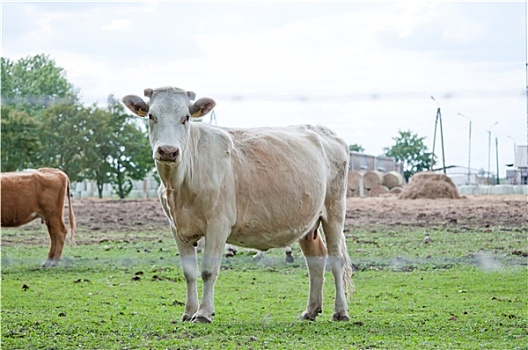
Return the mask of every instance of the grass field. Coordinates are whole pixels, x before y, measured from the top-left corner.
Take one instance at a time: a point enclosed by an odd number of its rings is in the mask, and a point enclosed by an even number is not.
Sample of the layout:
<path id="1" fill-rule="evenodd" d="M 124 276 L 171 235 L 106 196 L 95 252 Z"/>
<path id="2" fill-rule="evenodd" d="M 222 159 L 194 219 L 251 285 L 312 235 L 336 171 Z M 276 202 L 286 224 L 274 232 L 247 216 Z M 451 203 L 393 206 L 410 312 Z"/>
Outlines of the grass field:
<path id="1" fill-rule="evenodd" d="M 243 251 L 231 259 L 224 259 L 215 292 L 215 316 L 212 324 L 181 323 L 180 319 L 185 299 L 185 286 L 174 242 L 166 233 L 145 233 L 136 235 L 108 234 L 102 243 L 65 248 L 63 260 L 57 268 L 41 269 L 39 265 L 47 255 L 48 245 L 15 244 L 2 247 L 2 349 L 528 349 L 528 285 L 526 232 L 513 231 L 432 230 L 428 232 L 433 242 L 424 245 L 424 230 L 384 230 L 347 233 L 349 250 L 356 272 L 354 278 L 356 292 L 349 303 L 351 320 L 347 323 L 331 322 L 334 289 L 332 275 L 327 272 L 322 315 L 314 322 L 297 321 L 306 305 L 308 289 L 307 270 L 298 248 L 294 245 L 294 264 L 285 264 L 282 249 L 269 252 L 263 260 L 254 262 L 249 251 Z M 2 235 L 21 235 L 24 242 L 24 231 L 2 230 Z"/>

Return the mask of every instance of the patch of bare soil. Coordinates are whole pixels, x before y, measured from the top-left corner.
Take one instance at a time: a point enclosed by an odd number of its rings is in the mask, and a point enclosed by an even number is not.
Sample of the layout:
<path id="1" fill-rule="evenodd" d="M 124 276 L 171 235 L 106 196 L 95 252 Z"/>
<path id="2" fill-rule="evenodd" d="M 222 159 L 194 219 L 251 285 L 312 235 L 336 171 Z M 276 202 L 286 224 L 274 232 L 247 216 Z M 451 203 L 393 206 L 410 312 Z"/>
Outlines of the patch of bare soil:
<path id="1" fill-rule="evenodd" d="M 91 231 L 110 232 L 135 232 L 151 230 L 168 230 L 169 228 L 167 219 L 164 214 L 160 203 L 158 199 L 132 199 L 120 200 L 98 199 L 74 199 L 73 206 L 75 213 L 78 228 Z"/>
<path id="2" fill-rule="evenodd" d="M 349 230 L 362 229 L 381 229 L 385 227 L 393 229 L 404 227 L 454 227 L 470 229 L 489 229 L 498 228 L 515 231 L 528 231 L 528 198 L 522 194 L 512 196 L 470 196 L 457 199 L 426 199 L 402 200 L 395 196 L 386 197 L 364 198 L 352 197 L 347 199 L 346 225 Z M 119 233 L 125 235 L 141 232 L 166 232 L 165 237 L 170 237 L 168 222 L 157 199 L 112 200 L 104 199 L 73 199 L 73 207 L 77 221 L 78 233 L 76 239 L 77 243 L 97 242 L 111 233 Z M 22 228 L 2 229 L 2 245 L 14 243 L 21 244 L 20 239 L 29 244 L 44 244 L 49 241 L 46 232 L 46 227 L 36 220 Z M 153 240 L 160 237 L 153 235 Z"/>
<path id="3" fill-rule="evenodd" d="M 507 196 L 470 196 L 453 199 L 444 198 L 438 199 L 429 199 L 425 198 L 410 200 L 402 200 L 395 196 L 374 198 L 347 198 L 347 207 L 346 224 L 352 228 L 368 228 L 384 226 L 391 227 L 406 226 L 410 227 L 455 226 L 469 229 L 476 228 L 497 228 L 528 231 L 528 197 L 524 195 L 509 195 Z"/>

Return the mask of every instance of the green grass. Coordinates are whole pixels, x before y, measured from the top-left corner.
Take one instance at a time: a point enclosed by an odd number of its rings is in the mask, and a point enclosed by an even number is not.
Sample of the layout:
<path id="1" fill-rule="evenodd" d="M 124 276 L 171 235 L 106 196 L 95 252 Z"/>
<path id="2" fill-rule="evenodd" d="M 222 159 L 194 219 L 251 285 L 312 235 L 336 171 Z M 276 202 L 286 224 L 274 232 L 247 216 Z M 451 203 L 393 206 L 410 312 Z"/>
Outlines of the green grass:
<path id="1" fill-rule="evenodd" d="M 43 269 L 38 267 L 47 254 L 48 246 L 16 244 L 2 247 L 2 349 L 339 349 L 528 349 L 528 275 L 525 258 L 516 252 L 526 252 L 526 234 L 518 232 L 451 232 L 435 230 L 429 233 L 433 240 L 430 244 L 423 245 L 423 231 L 385 231 L 348 233 L 349 252 L 357 269 L 354 280 L 357 291 L 349 303 L 351 320 L 347 323 L 331 322 L 334 289 L 332 275 L 327 272 L 322 315 L 314 322 L 303 322 L 296 320 L 305 308 L 308 290 L 307 271 L 298 249 L 294 246 L 295 264 L 285 264 L 282 250 L 274 250 L 259 262 L 253 261 L 249 252 L 243 252 L 231 259 L 224 259 L 215 291 L 215 316 L 211 325 L 180 322 L 185 297 L 185 286 L 174 242 L 165 234 L 159 239 L 149 239 L 150 234 L 124 238 L 118 234 L 110 235 L 112 241 L 65 248 L 63 261 L 57 268 Z M 14 232 L 3 230 L 2 235 Z"/>

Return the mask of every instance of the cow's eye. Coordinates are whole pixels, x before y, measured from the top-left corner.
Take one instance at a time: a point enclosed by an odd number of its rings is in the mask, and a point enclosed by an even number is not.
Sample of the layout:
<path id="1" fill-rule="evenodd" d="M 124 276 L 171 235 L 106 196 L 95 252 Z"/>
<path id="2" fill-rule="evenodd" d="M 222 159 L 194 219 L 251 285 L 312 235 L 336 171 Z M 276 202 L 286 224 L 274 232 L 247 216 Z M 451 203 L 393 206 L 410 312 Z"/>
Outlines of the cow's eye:
<path id="1" fill-rule="evenodd" d="M 155 122 L 157 121 L 157 118 L 153 115 L 150 113 L 148 115 L 150 121 Z"/>
<path id="2" fill-rule="evenodd" d="M 189 122 L 190 116 L 190 115 L 185 115 L 187 116 L 183 119 L 182 124 L 185 124 L 188 120 Z"/>

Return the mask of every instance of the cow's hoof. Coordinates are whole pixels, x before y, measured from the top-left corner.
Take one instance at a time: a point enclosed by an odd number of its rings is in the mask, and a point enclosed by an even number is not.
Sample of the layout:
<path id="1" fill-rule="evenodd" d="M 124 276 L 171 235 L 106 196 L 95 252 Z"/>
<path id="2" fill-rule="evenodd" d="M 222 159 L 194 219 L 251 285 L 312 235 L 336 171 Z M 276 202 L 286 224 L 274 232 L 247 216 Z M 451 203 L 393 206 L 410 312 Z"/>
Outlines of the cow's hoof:
<path id="1" fill-rule="evenodd" d="M 212 321 L 211 319 L 203 315 L 194 315 L 191 321 L 194 323 L 211 323 Z"/>
<path id="2" fill-rule="evenodd" d="M 182 321 L 184 322 L 188 322 L 192 320 L 192 316 L 186 313 L 185 312 L 182 316 Z"/>
<path id="3" fill-rule="evenodd" d="M 46 259 L 41 266 L 43 268 L 52 267 L 57 266 L 58 262 L 57 260 L 51 259 Z"/>
<path id="4" fill-rule="evenodd" d="M 332 320 L 335 321 L 349 321 L 349 316 L 345 314 L 334 314 Z"/>
<path id="5" fill-rule="evenodd" d="M 313 315 L 308 312 L 304 312 L 300 318 L 299 319 L 299 320 L 304 321 L 315 321 L 318 314 Z"/>

